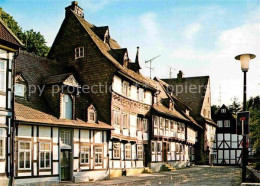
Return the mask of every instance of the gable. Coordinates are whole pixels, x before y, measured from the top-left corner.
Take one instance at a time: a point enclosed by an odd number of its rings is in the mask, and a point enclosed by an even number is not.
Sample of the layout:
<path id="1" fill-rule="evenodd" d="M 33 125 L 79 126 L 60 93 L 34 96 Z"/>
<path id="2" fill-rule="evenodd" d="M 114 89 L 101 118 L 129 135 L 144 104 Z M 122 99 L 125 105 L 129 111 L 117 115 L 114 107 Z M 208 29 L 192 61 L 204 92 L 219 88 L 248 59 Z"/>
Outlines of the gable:
<path id="1" fill-rule="evenodd" d="M 66 85 L 75 87 L 79 87 L 79 85 L 74 76 L 72 75 L 71 74 L 68 78 L 63 81 L 63 84 Z"/>

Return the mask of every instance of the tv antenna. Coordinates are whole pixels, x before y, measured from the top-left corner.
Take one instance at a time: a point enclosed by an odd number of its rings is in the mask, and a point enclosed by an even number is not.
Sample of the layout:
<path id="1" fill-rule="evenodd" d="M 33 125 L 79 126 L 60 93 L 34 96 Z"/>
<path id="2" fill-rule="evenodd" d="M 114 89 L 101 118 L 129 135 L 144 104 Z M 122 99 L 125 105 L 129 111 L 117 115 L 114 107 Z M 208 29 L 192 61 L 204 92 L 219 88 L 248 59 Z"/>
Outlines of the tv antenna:
<path id="1" fill-rule="evenodd" d="M 151 78 L 151 72 L 153 69 L 151 66 L 152 61 L 157 58 L 161 56 L 162 55 L 159 55 L 149 60 L 147 60 L 146 59 L 145 64 L 148 63 L 150 63 L 149 67 L 146 68 L 149 68 L 150 72 L 150 80 Z"/>
<path id="2" fill-rule="evenodd" d="M 218 102 L 219 100 L 219 105 L 221 108 L 222 98 L 222 94 L 223 92 L 221 90 L 221 86 L 219 86 L 219 97 Z"/>

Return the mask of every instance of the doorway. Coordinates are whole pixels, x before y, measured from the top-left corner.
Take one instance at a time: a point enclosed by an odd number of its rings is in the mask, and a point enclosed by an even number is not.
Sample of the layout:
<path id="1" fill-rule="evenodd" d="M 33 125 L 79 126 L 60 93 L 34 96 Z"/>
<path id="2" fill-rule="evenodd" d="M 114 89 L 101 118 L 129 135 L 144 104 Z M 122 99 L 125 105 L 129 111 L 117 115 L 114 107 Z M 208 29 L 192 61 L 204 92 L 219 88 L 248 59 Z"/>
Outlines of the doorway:
<path id="1" fill-rule="evenodd" d="M 61 164 L 61 179 L 62 181 L 69 180 L 70 180 L 70 175 L 71 173 L 70 174 L 71 165 L 70 167 L 71 157 L 71 150 L 63 149 L 62 148 L 60 156 Z"/>
<path id="2" fill-rule="evenodd" d="M 163 146 L 162 150 L 163 152 L 162 153 L 163 157 L 161 158 L 163 158 L 163 162 L 167 162 L 167 143 L 165 142 L 163 142 Z"/>

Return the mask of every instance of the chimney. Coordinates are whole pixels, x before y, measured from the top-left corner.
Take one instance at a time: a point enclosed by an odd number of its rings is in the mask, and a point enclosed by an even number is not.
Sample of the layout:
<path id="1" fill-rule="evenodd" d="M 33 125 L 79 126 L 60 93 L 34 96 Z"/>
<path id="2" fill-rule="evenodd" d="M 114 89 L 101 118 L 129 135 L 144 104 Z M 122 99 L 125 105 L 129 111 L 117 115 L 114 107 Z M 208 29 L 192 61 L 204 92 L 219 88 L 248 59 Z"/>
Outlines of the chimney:
<path id="1" fill-rule="evenodd" d="M 65 8 L 66 12 L 66 16 L 71 10 L 79 16 L 84 18 L 84 12 L 82 8 L 78 6 L 78 2 L 76 1 L 72 1 L 71 5 Z"/>
<path id="2" fill-rule="evenodd" d="M 178 80 L 182 80 L 183 79 L 183 75 L 184 75 L 182 71 L 180 70 L 178 74 L 177 73 L 177 78 Z"/>

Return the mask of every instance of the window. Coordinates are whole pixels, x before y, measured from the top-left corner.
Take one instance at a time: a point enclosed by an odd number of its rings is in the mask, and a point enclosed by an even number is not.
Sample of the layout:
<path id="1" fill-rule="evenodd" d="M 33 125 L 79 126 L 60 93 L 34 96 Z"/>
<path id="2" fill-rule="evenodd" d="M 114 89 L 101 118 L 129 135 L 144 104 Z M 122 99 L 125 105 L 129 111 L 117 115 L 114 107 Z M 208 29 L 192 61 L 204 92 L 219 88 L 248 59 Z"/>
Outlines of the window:
<path id="1" fill-rule="evenodd" d="M 152 153 L 155 153 L 156 151 L 156 142 L 153 142 L 151 143 L 152 147 L 151 145 L 152 151 Z"/>
<path id="2" fill-rule="evenodd" d="M 185 124 L 181 124 L 182 130 L 181 128 L 182 133 L 185 133 Z"/>
<path id="3" fill-rule="evenodd" d="M 88 122 L 91 122 L 92 123 L 97 121 L 97 116 L 96 111 L 93 105 L 91 105 L 90 107 L 89 105 L 88 112 Z"/>
<path id="4" fill-rule="evenodd" d="M 161 152 L 162 150 L 161 143 L 159 141 L 157 144 L 157 152 Z"/>
<path id="5" fill-rule="evenodd" d="M 81 147 L 80 158 L 81 165 L 82 164 L 89 164 L 89 147 Z"/>
<path id="6" fill-rule="evenodd" d="M 120 126 L 119 122 L 120 120 L 120 115 L 118 110 L 113 110 L 113 122 L 114 126 Z"/>
<path id="7" fill-rule="evenodd" d="M 138 95 L 139 101 L 143 101 L 144 99 L 144 89 L 140 88 L 138 90 Z"/>
<path id="8" fill-rule="evenodd" d="M 137 145 L 137 158 L 139 159 L 143 159 L 143 146 L 141 145 Z"/>
<path id="9" fill-rule="evenodd" d="M 125 147 L 125 159 L 131 159 L 131 145 L 130 144 L 126 144 Z"/>
<path id="10" fill-rule="evenodd" d="M 103 151 L 102 147 L 96 147 L 95 150 L 95 164 L 102 164 L 102 159 Z"/>
<path id="11" fill-rule="evenodd" d="M 17 83 L 15 85 L 15 95 L 21 97 L 25 97 L 25 92 L 26 90 L 25 85 Z"/>
<path id="12" fill-rule="evenodd" d="M 181 131 L 181 124 L 179 122 L 177 125 L 177 130 L 179 134 Z"/>
<path id="13" fill-rule="evenodd" d="M 179 153 L 180 149 L 180 144 L 179 143 L 175 143 L 175 149 L 176 153 Z"/>
<path id="14" fill-rule="evenodd" d="M 120 159 L 120 143 L 114 143 L 113 146 L 113 158 L 116 159 Z"/>
<path id="15" fill-rule="evenodd" d="M 170 121 L 171 129 L 171 131 L 174 131 L 174 122 L 172 121 Z"/>
<path id="16" fill-rule="evenodd" d="M 123 128 L 128 128 L 128 115 L 126 113 L 122 113 L 121 115 L 122 121 L 121 119 L 122 123 Z"/>
<path id="17" fill-rule="evenodd" d="M 18 168 L 21 169 L 30 169 L 31 167 L 31 143 L 29 142 L 27 142 L 23 141 L 25 142 L 20 141 L 19 143 L 18 152 L 18 163 L 19 161 Z"/>
<path id="18" fill-rule="evenodd" d="M 145 118 L 143 118 L 143 131 L 147 131 L 148 129 L 148 120 Z"/>
<path id="19" fill-rule="evenodd" d="M 226 113 L 226 109 L 221 109 L 221 113 Z"/>
<path id="20" fill-rule="evenodd" d="M 5 157 L 5 137 L 6 137 L 5 133 L 5 129 L 1 128 L 0 129 L 0 159 L 6 158 Z"/>
<path id="21" fill-rule="evenodd" d="M 181 153 L 183 150 L 183 146 L 184 145 L 180 144 L 179 152 Z"/>
<path id="22" fill-rule="evenodd" d="M 40 168 L 50 168 L 50 161 L 51 147 L 50 143 L 40 143 L 39 162 L 40 160 Z"/>
<path id="23" fill-rule="evenodd" d="M 168 130 L 169 128 L 169 120 L 167 118 L 165 121 L 165 129 Z"/>
<path id="24" fill-rule="evenodd" d="M 230 127 L 230 120 L 225 120 L 224 123 L 224 127 Z"/>
<path id="25" fill-rule="evenodd" d="M 72 119 L 72 107 L 73 109 L 72 103 L 72 99 L 69 95 L 65 94 L 64 93 L 63 98 L 62 113 L 62 118 L 65 119 Z"/>
<path id="26" fill-rule="evenodd" d="M 62 143 L 67 145 L 71 145 L 71 132 L 66 130 L 62 130 L 60 134 L 61 136 L 61 141 Z"/>
<path id="27" fill-rule="evenodd" d="M 128 82 L 124 81 L 123 80 L 122 87 L 122 91 L 123 95 L 127 96 L 131 96 L 131 88 Z"/>
<path id="28" fill-rule="evenodd" d="M 157 116 L 155 116 L 154 119 L 154 128 L 157 128 L 158 127 L 158 123 L 159 121 Z"/>
<path id="29" fill-rule="evenodd" d="M 77 47 L 79 48 L 75 48 L 75 59 L 81 58 L 84 57 L 84 47 Z"/>
<path id="30" fill-rule="evenodd" d="M 1 91 L 5 91 L 6 87 L 5 88 L 6 84 L 6 62 L 2 60 L 0 60 L 0 89 Z"/>
<path id="31" fill-rule="evenodd" d="M 137 117 L 137 130 L 141 130 L 142 126 L 142 119 L 139 117 Z"/>
<path id="32" fill-rule="evenodd" d="M 223 127 L 223 121 L 222 120 L 218 120 L 217 123 L 218 127 Z"/>
<path id="33" fill-rule="evenodd" d="M 163 127 L 163 118 L 159 118 L 159 126 L 161 130 Z"/>

